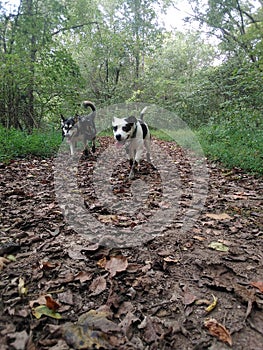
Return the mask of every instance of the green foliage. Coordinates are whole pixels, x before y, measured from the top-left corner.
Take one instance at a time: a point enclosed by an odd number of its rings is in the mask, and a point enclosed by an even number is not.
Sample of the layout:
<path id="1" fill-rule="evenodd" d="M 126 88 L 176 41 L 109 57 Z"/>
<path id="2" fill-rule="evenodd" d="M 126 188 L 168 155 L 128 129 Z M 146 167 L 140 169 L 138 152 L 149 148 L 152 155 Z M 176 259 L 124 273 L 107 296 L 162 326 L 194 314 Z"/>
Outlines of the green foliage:
<path id="1" fill-rule="evenodd" d="M 229 168 L 234 167 L 238 167 L 250 172 L 261 174 L 263 174 L 263 140 L 262 136 L 263 132 L 263 126 L 256 128 L 246 127 L 247 123 L 241 127 L 241 124 L 235 125 L 219 124 L 215 124 L 201 127 L 198 131 L 197 135 L 206 155 L 214 160 L 219 161 Z"/>
<path id="2" fill-rule="evenodd" d="M 9 129 L 0 126 L 0 162 L 7 162 L 15 158 L 31 156 L 48 157 L 53 156 L 57 151 L 61 143 L 61 133 L 57 131 L 51 129 L 46 131 L 34 130 L 32 134 L 20 131 L 13 128 Z"/>
<path id="3" fill-rule="evenodd" d="M 182 33 L 175 31 L 167 34 L 159 21 L 158 11 L 164 12 L 173 1 L 169 0 L 105 0 L 101 1 L 81 0 L 28 0 L 20 1 L 20 5 L 15 11 L 4 2 L 0 6 L 0 124 L 11 130 L 1 129 L 2 159 L 30 154 L 52 153 L 56 143 L 45 144 L 51 135 L 43 137 L 34 130 L 50 123 L 56 123 L 60 114 L 71 115 L 84 112 L 80 108 L 80 102 L 84 99 L 90 99 L 99 107 L 126 102 L 141 102 L 158 105 L 171 111 L 183 120 L 191 129 L 198 129 L 206 152 L 213 157 L 253 170 L 259 169 L 261 145 L 258 131 L 261 127 L 263 96 L 263 7 L 248 0 L 229 1 L 225 0 L 190 0 L 194 13 L 187 21 L 197 22 L 212 36 L 216 36 L 218 45 L 210 45 L 201 31 Z M 180 131 L 176 136 L 185 147 L 192 147 L 190 138 Z M 31 131 L 32 135 L 17 131 L 12 128 Z M 42 151 L 40 145 L 46 144 Z"/>

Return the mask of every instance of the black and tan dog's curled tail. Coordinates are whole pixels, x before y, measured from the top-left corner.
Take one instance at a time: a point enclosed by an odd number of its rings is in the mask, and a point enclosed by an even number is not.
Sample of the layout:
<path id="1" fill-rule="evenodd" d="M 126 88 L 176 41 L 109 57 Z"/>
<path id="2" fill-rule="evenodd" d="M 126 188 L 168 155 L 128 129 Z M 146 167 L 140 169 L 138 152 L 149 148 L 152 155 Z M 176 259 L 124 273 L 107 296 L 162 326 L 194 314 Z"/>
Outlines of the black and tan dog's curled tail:
<path id="1" fill-rule="evenodd" d="M 94 113 L 94 111 L 96 111 L 95 105 L 90 101 L 83 101 L 82 106 L 83 104 L 84 108 L 86 108 L 90 107 Z"/>

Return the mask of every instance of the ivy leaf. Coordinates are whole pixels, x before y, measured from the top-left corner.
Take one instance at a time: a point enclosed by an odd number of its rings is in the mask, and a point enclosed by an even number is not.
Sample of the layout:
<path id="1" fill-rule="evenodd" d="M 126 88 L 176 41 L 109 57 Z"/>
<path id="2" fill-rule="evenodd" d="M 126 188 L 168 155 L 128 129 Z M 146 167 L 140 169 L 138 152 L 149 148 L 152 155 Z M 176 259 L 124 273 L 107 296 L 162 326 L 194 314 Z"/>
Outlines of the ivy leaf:
<path id="1" fill-rule="evenodd" d="M 47 307 L 46 305 L 41 305 L 34 308 L 32 310 L 32 314 L 38 319 L 40 319 L 43 315 L 56 319 L 61 319 L 62 317 L 59 313 L 55 312 Z"/>

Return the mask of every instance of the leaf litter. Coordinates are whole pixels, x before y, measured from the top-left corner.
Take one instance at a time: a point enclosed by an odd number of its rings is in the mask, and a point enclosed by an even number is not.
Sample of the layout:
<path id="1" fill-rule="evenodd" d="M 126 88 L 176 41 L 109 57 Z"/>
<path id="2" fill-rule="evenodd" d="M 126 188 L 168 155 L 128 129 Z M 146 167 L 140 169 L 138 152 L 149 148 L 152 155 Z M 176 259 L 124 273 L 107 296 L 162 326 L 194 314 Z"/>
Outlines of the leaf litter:
<path id="1" fill-rule="evenodd" d="M 234 349 L 260 350 L 263 342 L 262 319 L 263 296 L 262 291 L 263 272 L 262 263 L 262 179 L 244 173 L 238 169 L 234 169 L 225 177 L 225 170 L 213 163 L 209 164 L 209 190 L 204 210 L 200 214 L 191 231 L 184 233 L 180 232 L 180 215 L 168 228 L 162 236 L 156 237 L 140 246 L 131 248 L 108 248 L 95 242 L 89 242 L 72 230 L 65 222 L 62 211 L 55 201 L 53 170 L 53 159 L 18 159 L 2 166 L 0 176 L 0 194 L 2 205 L 0 209 L 1 230 L 0 253 L 1 326 L 0 330 L 1 350 L 90 349 L 118 349 L 122 350 L 159 349 L 218 349 L 232 345 Z M 80 161 L 78 174 L 79 184 L 86 202 L 93 214 L 106 225 L 135 226 L 145 221 L 158 206 L 167 206 L 161 195 L 160 178 L 142 162 L 142 177 L 150 176 L 150 196 L 146 200 L 148 209 L 139 210 L 134 217 L 114 214 L 106 211 L 102 204 L 97 202 L 90 180 L 97 156 L 112 142 L 112 138 L 102 137 L 96 154 Z M 183 150 L 172 143 L 154 140 L 176 160 L 182 188 L 180 203 L 182 214 L 189 204 L 191 192 L 191 171 Z M 115 195 L 125 199 L 130 195 L 129 183 L 123 181 L 127 175 L 123 169 L 115 169 L 116 181 L 112 183 Z M 210 242 L 218 243 L 213 247 L 209 247 Z"/>

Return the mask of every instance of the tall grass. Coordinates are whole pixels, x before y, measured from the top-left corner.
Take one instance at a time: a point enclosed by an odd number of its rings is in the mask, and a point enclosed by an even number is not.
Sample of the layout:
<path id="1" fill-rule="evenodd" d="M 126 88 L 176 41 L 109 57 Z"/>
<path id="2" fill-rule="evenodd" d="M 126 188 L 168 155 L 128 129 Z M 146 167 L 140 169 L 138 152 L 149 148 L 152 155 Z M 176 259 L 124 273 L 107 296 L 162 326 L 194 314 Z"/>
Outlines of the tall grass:
<path id="1" fill-rule="evenodd" d="M 151 131 L 154 136 L 165 141 L 174 141 L 182 147 L 190 149 L 199 150 L 198 140 L 200 144 L 200 149 L 210 159 L 220 162 L 228 168 L 237 167 L 250 172 L 259 174 L 263 174 L 263 133 L 262 128 L 236 126 L 222 123 L 218 123 L 200 127 L 195 133 L 197 137 L 193 139 L 193 131 L 179 130 L 174 133 L 157 130 Z M 6 129 L 0 126 L 0 162 L 7 162 L 13 159 L 31 156 L 46 157 L 50 157 L 56 154 L 61 144 L 61 132 L 52 129 L 45 131 L 36 130 L 31 134 L 13 129 Z M 112 136 L 112 132 L 107 130 L 104 135 Z"/>
<path id="2" fill-rule="evenodd" d="M 263 131 L 261 127 L 255 128 L 248 127 L 242 128 L 239 126 L 234 126 L 230 127 L 226 124 L 220 124 L 218 125 L 210 125 L 202 127 L 198 130 L 197 134 L 202 147 L 206 155 L 211 159 L 220 162 L 228 168 L 237 167 L 249 172 L 260 174 L 263 174 Z"/>
<path id="3" fill-rule="evenodd" d="M 61 134 L 59 131 L 51 130 L 44 131 L 36 130 L 31 134 L 14 129 L 7 129 L 0 126 L 0 162 L 7 162 L 12 159 L 25 157 L 29 156 L 50 157 L 54 155 L 57 151 L 61 142 Z"/>

